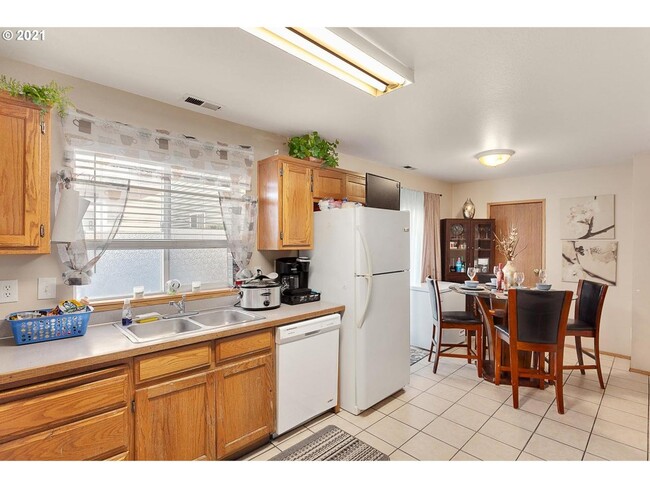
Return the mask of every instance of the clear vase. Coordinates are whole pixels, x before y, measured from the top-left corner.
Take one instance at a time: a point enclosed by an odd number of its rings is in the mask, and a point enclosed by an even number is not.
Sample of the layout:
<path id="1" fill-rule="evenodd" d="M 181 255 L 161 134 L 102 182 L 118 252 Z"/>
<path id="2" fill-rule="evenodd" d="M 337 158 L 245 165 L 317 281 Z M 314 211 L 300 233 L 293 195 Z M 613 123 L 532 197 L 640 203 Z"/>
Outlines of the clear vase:
<path id="1" fill-rule="evenodd" d="M 506 290 L 517 285 L 514 279 L 514 275 L 517 270 L 513 262 L 509 260 L 502 269 L 504 275 L 504 279 Z"/>

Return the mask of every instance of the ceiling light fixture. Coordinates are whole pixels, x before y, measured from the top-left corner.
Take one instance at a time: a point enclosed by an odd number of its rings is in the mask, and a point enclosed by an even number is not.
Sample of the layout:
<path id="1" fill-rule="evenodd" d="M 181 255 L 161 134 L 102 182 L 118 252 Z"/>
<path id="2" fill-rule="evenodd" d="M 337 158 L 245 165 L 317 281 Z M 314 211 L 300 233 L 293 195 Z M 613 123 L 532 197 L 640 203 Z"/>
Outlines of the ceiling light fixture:
<path id="1" fill-rule="evenodd" d="M 374 96 L 381 95 L 412 83 L 414 78 L 412 70 L 402 65 L 377 47 L 350 29 L 344 28 L 309 28 L 289 27 L 271 28 L 257 27 L 259 28 L 243 28 L 248 32 L 285 51 Z"/>
<path id="2" fill-rule="evenodd" d="M 494 149 L 481 152 L 475 155 L 475 156 L 483 165 L 492 167 L 500 165 L 507 162 L 510 158 L 516 151 L 509 149 Z"/>

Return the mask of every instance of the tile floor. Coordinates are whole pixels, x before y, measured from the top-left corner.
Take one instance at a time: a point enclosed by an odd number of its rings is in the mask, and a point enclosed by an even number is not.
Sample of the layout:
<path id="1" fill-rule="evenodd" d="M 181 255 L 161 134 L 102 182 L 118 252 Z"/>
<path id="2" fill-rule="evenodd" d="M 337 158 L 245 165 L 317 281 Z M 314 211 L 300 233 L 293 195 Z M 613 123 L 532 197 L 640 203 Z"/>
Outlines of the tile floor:
<path id="1" fill-rule="evenodd" d="M 601 356 L 606 389 L 600 390 L 595 370 L 587 371 L 584 377 L 577 371 L 567 372 L 564 377 L 565 415 L 559 415 L 556 410 L 554 387 L 543 390 L 520 387 L 520 409 L 513 409 L 510 385 L 496 386 L 477 377 L 476 366 L 461 359 L 441 358 L 437 375 L 432 373 L 432 364 L 425 358 L 412 366 L 410 384 L 404 389 L 357 416 L 344 411 L 336 415 L 330 412 L 280 437 L 242 458 L 246 460 L 266 460 L 329 424 L 335 425 L 390 456 L 390 460 L 495 460 L 518 461 L 543 460 L 648 460 L 649 430 L 649 376 L 629 372 L 629 360 Z M 575 349 L 565 348 L 565 360 L 575 360 Z"/>

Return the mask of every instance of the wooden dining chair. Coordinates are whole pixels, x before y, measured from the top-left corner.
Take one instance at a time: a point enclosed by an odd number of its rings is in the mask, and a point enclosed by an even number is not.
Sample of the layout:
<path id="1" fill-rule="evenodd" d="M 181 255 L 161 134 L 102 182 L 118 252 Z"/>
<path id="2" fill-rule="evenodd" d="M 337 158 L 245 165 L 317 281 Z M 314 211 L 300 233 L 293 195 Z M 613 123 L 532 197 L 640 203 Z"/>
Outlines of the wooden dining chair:
<path id="1" fill-rule="evenodd" d="M 581 279 L 578 284 L 577 293 L 577 298 L 574 313 L 574 319 L 568 320 L 566 335 L 575 337 L 576 352 L 578 359 L 578 365 L 563 365 L 563 370 L 572 370 L 579 369 L 584 376 L 586 369 L 596 369 L 601 389 L 605 389 L 601 368 L 599 346 L 599 333 L 601 316 L 608 285 Z M 581 341 L 582 337 L 589 337 L 594 339 L 594 353 L 583 350 Z M 584 365 L 583 353 L 595 360 L 595 364 Z"/>
<path id="2" fill-rule="evenodd" d="M 428 359 L 429 363 L 435 352 L 433 370 L 436 374 L 440 357 L 466 358 L 469 364 L 474 358 L 477 362 L 477 375 L 482 378 L 483 362 L 483 327 L 482 320 L 471 312 L 463 311 L 448 311 L 442 312 L 439 286 L 437 281 L 428 276 L 426 281 L 431 303 L 433 327 L 431 345 Z M 442 343 L 442 333 L 443 329 L 461 329 L 465 331 L 465 344 Z M 457 347 L 466 347 L 466 354 L 452 353 L 446 352 Z M 475 336 L 476 347 L 474 351 L 471 347 L 471 336 Z"/>
<path id="3" fill-rule="evenodd" d="M 572 295 L 572 291 L 544 291 L 517 289 L 509 289 L 508 294 L 508 323 L 495 324 L 496 335 L 495 348 L 495 384 L 499 385 L 502 371 L 510 371 L 510 377 L 513 394 L 513 406 L 516 410 L 519 406 L 518 386 L 520 377 L 538 379 L 541 383 L 546 380 L 555 382 L 557 406 L 558 413 L 564 414 L 563 389 L 563 355 L 566 330 Z M 519 351 L 526 351 L 538 355 L 537 368 L 527 368 L 519 365 Z M 508 343 L 510 350 L 510 366 L 501 365 L 501 341 Z M 549 372 L 545 371 L 544 356 L 549 353 Z"/>

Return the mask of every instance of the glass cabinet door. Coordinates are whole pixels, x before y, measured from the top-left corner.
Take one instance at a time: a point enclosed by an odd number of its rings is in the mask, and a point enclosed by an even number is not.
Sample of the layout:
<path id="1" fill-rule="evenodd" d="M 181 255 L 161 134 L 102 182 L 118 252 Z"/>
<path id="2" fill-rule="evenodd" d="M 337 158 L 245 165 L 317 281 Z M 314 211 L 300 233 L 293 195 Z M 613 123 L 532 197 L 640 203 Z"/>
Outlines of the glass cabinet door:
<path id="1" fill-rule="evenodd" d="M 477 269 L 479 273 L 492 273 L 494 267 L 492 252 L 494 233 L 492 222 L 488 221 L 477 221 L 473 223 L 472 236 L 473 240 L 472 245 L 472 250 L 471 263 Z"/>
<path id="2" fill-rule="evenodd" d="M 446 244 L 448 248 L 446 253 L 447 257 L 447 261 L 446 265 L 449 272 L 465 273 L 468 265 L 468 256 L 471 243 L 471 228 L 468 222 L 457 221 L 448 223 L 448 238 Z"/>

